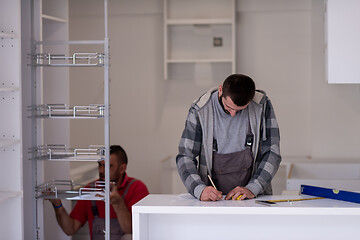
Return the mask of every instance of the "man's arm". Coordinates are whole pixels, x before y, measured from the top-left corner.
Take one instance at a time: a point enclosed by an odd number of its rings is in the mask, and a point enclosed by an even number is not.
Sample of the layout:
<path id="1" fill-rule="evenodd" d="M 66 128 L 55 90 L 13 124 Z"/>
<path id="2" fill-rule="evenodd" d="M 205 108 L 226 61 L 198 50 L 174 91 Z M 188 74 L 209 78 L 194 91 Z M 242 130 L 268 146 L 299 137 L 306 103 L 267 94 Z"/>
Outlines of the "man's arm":
<path id="1" fill-rule="evenodd" d="M 60 199 L 49 199 L 49 201 L 53 204 L 56 217 L 58 223 L 64 232 L 66 234 L 69 236 L 74 234 L 79 230 L 81 226 L 80 222 L 70 217 L 66 210 L 62 205 L 62 203 Z"/>
<path id="2" fill-rule="evenodd" d="M 145 197 L 149 194 L 149 192 L 145 184 L 139 180 L 136 180 L 131 186 L 126 197 L 127 201 L 125 202 L 123 198 L 119 194 L 114 184 L 110 195 L 110 202 L 112 205 L 117 216 L 117 219 L 122 229 L 126 233 L 132 233 L 132 222 L 131 207 L 136 203 Z"/>
<path id="3" fill-rule="evenodd" d="M 279 127 L 276 118 L 274 110 L 270 100 L 268 98 L 266 105 L 265 113 L 266 129 L 266 138 L 264 139 L 261 131 L 259 138 L 260 138 L 260 147 L 256 161 L 260 161 L 255 173 L 246 187 L 249 190 L 256 196 L 261 193 L 263 193 L 268 184 L 270 184 L 273 178 L 279 167 L 281 161 L 280 148 L 280 138 Z M 264 126 L 264 123 L 261 125 Z"/>
<path id="4" fill-rule="evenodd" d="M 199 119 L 195 109 L 191 106 L 185 123 L 185 127 L 180 141 L 179 148 L 179 153 L 176 158 L 177 169 L 182 180 L 189 193 L 195 197 L 201 200 L 207 201 L 211 200 L 215 201 L 221 199 L 222 196 L 220 192 L 216 190 L 212 187 L 206 187 L 206 185 L 201 179 L 198 173 L 197 167 L 198 163 L 197 158 L 200 154 L 201 150 L 202 136 L 202 131 Z"/>
<path id="5" fill-rule="evenodd" d="M 121 196 L 120 196 L 116 187 L 114 184 L 111 184 L 112 190 L 110 194 L 110 201 L 117 216 L 117 220 L 120 225 L 122 230 L 126 233 L 132 233 L 132 218 L 131 214 L 126 205 L 125 202 Z"/>

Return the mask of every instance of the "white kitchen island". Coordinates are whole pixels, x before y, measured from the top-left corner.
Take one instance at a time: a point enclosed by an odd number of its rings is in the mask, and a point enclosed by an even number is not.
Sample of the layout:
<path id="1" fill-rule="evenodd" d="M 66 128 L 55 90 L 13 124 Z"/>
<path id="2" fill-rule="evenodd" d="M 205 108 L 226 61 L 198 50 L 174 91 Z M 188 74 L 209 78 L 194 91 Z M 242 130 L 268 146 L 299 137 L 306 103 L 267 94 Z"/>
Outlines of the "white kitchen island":
<path id="1" fill-rule="evenodd" d="M 241 239 L 327 239 L 360 239 L 360 204 L 328 199 L 322 199 L 292 202 L 282 202 L 270 207 L 255 203 L 254 199 L 238 201 L 201 202 L 188 194 L 176 195 L 158 195 L 150 194 L 132 207 L 133 227 L 133 240 L 187 240 L 194 239 L 198 240 Z M 282 196 L 260 196 L 256 200 L 292 199 L 307 198 L 312 197 L 304 195 Z"/>

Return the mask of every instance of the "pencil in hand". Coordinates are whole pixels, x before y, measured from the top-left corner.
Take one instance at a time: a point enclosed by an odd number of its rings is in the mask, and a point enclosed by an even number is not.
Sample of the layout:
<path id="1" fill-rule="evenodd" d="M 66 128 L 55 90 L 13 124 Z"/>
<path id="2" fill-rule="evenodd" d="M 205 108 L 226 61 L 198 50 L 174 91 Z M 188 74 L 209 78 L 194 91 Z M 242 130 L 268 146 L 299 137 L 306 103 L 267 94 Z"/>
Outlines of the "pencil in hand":
<path id="1" fill-rule="evenodd" d="M 210 176 L 209 174 L 208 177 L 213 187 L 217 190 L 217 189 Z"/>

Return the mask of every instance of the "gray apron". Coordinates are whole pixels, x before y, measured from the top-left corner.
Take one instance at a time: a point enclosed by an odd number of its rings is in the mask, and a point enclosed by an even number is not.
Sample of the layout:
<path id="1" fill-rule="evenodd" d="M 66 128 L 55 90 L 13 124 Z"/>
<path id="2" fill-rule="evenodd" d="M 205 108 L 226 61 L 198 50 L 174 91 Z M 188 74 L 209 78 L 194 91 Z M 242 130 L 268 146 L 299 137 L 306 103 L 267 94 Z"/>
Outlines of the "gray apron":
<path id="1" fill-rule="evenodd" d="M 237 186 L 243 187 L 247 185 L 251 178 L 254 159 L 252 152 L 253 136 L 251 129 L 250 122 L 249 118 L 249 123 L 248 130 L 245 142 L 245 149 L 237 152 L 225 154 L 221 154 L 217 153 L 217 143 L 214 138 L 213 155 L 213 161 L 212 178 L 216 187 L 220 191 L 224 194 L 227 194 L 233 189 Z"/>
<path id="2" fill-rule="evenodd" d="M 105 220 L 104 218 L 100 218 L 98 213 L 98 209 L 96 205 L 96 201 L 92 201 L 92 212 L 94 216 L 94 218 L 92 222 L 92 240 L 104 240 L 105 236 Z M 119 240 L 125 234 L 121 228 L 120 224 L 118 223 L 117 218 L 110 218 L 110 239 L 113 240 Z M 136 181 L 136 179 L 132 179 L 127 186 L 123 194 L 122 193 L 122 198 L 124 199 L 132 183 Z"/>

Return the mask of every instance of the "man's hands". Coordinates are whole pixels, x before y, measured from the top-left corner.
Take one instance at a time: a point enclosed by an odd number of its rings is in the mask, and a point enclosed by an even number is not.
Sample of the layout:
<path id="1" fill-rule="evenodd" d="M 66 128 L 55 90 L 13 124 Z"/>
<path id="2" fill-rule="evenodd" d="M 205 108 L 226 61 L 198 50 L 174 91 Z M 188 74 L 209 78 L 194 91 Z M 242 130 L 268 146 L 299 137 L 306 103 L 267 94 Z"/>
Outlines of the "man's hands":
<path id="1" fill-rule="evenodd" d="M 253 193 L 249 190 L 246 188 L 237 186 L 233 189 L 226 195 L 225 200 L 229 200 L 231 199 L 235 200 L 241 195 L 242 195 L 239 199 L 239 200 L 243 200 L 247 198 L 250 199 L 254 198 L 255 197 Z"/>
<path id="2" fill-rule="evenodd" d="M 61 199 L 46 199 L 53 204 L 56 217 L 58 223 L 66 235 L 70 236 L 76 233 L 81 227 L 81 223 L 77 220 L 74 219 L 70 217 L 64 207 L 61 207 L 62 205 Z"/>
<path id="3" fill-rule="evenodd" d="M 62 202 L 61 203 L 61 199 L 46 199 L 49 200 L 53 205 L 58 206 L 60 206 Z"/>
<path id="4" fill-rule="evenodd" d="M 222 192 L 221 192 L 217 190 L 213 187 L 211 186 L 206 186 L 201 194 L 200 199 L 202 201 L 217 201 L 222 199 Z"/>
<path id="5" fill-rule="evenodd" d="M 132 219 L 131 214 L 127 207 L 123 198 L 119 195 L 118 190 L 115 184 L 114 183 L 110 183 L 110 190 L 111 188 L 110 197 L 110 202 L 117 216 L 118 223 L 119 223 L 122 229 L 125 233 L 131 233 L 132 231 Z"/>
<path id="6" fill-rule="evenodd" d="M 124 201 L 123 198 L 119 195 L 116 185 L 114 183 L 110 183 L 110 190 L 111 188 L 110 197 L 110 202 L 112 206 L 113 204 L 113 207 L 119 206 L 120 205 L 125 202 Z"/>
<path id="7" fill-rule="evenodd" d="M 239 200 L 250 199 L 251 199 L 255 197 L 253 193 L 249 190 L 246 188 L 237 186 L 233 189 L 226 195 L 225 200 L 229 200 L 231 199 L 235 200 L 240 196 Z M 222 193 L 211 186 L 207 186 L 203 191 L 200 197 L 201 202 L 202 201 L 217 201 L 222 199 Z"/>

